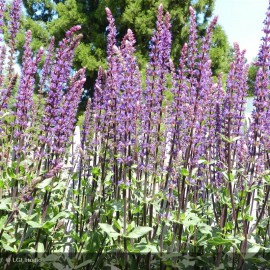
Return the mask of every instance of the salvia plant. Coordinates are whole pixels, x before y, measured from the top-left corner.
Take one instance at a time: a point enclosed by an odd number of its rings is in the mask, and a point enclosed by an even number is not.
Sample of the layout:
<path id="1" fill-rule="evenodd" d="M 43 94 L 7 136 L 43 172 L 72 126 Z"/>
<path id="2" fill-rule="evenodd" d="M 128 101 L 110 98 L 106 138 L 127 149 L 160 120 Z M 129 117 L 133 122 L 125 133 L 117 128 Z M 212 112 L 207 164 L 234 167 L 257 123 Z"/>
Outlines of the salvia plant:
<path id="1" fill-rule="evenodd" d="M 57 45 L 53 37 L 48 47 L 33 53 L 31 47 L 31 31 L 26 31 L 21 70 L 18 75 L 14 66 L 16 59 L 16 36 L 19 30 L 21 0 L 14 0 L 7 9 L 4 1 L 0 1 L 0 27 L 7 29 L 8 43 L 1 42 L 0 53 L 0 238 L 1 262 L 3 269 L 20 269 L 25 265 L 29 269 L 256 269 L 269 269 L 270 233 L 269 206 L 270 180 L 270 78 L 270 8 L 268 9 L 263 31 L 264 35 L 256 64 L 259 68 L 255 85 L 254 109 L 250 119 L 245 118 L 248 66 L 245 59 L 245 51 L 241 50 L 238 44 L 234 44 L 233 59 L 225 82 L 222 74 L 216 79 L 212 78 L 210 52 L 212 32 L 217 22 L 217 17 L 211 21 L 203 39 L 198 37 L 195 11 L 190 7 L 190 33 L 188 42 L 183 46 L 177 67 L 170 57 L 172 37 L 170 14 L 164 12 L 162 4 L 158 7 L 156 26 L 149 47 L 149 62 L 142 77 L 136 60 L 135 39 L 133 32 L 129 28 L 121 43 L 117 39 L 115 21 L 110 10 L 106 9 L 108 24 L 107 69 L 100 68 L 96 80 L 94 98 L 89 100 L 81 125 L 77 126 L 77 111 L 85 80 L 85 68 L 75 72 L 72 68 L 73 55 L 82 37 L 79 33 L 80 26 L 73 26 Z M 9 11 L 10 21 L 5 25 L 3 15 Z"/>

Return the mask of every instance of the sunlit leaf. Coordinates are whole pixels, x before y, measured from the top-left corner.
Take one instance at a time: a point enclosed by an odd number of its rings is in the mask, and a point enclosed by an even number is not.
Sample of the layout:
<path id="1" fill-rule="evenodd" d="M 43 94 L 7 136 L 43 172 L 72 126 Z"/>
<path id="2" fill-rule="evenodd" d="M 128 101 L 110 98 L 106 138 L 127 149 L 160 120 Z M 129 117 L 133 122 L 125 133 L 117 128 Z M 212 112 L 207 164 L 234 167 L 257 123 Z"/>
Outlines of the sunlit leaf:
<path id="1" fill-rule="evenodd" d="M 139 226 L 137 227 L 126 236 L 128 238 L 136 238 L 134 239 L 141 237 L 145 235 L 151 231 L 154 230 L 150 227 L 143 226 Z"/>

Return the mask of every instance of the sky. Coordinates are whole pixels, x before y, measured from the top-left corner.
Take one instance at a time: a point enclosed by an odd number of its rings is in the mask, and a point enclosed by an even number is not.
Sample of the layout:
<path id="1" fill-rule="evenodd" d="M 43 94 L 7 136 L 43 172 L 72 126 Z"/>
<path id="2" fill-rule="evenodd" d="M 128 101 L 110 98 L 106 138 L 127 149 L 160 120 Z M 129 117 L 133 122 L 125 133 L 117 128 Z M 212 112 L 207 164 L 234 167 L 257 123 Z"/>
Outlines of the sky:
<path id="1" fill-rule="evenodd" d="M 216 0 L 214 14 L 219 16 L 218 21 L 223 27 L 228 37 L 230 43 L 232 46 L 234 42 L 238 42 L 241 49 L 246 49 L 246 57 L 249 63 L 257 56 L 263 33 L 262 31 L 264 18 L 265 19 L 269 1 L 267 0 Z"/>

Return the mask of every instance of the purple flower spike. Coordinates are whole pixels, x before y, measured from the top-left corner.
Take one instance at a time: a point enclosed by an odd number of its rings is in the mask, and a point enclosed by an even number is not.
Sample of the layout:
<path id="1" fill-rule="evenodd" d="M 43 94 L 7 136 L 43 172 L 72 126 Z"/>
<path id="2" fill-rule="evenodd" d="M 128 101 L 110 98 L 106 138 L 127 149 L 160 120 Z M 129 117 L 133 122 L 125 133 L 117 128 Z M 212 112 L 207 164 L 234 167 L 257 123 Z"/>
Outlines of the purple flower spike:
<path id="1" fill-rule="evenodd" d="M 266 18 L 264 22 L 264 29 L 263 27 L 264 36 L 262 39 L 262 43 L 260 46 L 259 54 L 258 55 L 258 59 L 256 63 L 256 65 L 264 68 L 270 65 L 269 60 L 270 62 L 270 4 L 269 6 L 266 14 Z"/>
<path id="2" fill-rule="evenodd" d="M 255 108 L 252 113 L 252 122 L 250 128 L 250 132 L 252 136 L 249 143 L 249 149 L 251 157 L 254 157 L 262 154 L 264 150 L 270 149 L 270 144 L 269 135 L 270 125 L 269 121 L 270 111 L 269 107 L 270 101 L 270 92 L 269 88 L 270 82 L 270 72 L 269 68 L 270 64 L 270 6 L 269 6 L 266 14 L 266 18 L 264 22 L 264 26 L 263 30 L 264 34 L 260 48 L 257 62 L 255 63 L 259 68 L 257 72 L 255 86 L 255 96 L 253 104 Z M 262 149 L 259 154 L 258 149 Z"/>
<path id="3" fill-rule="evenodd" d="M 37 71 L 37 66 L 41 59 L 43 52 L 43 48 L 38 52 L 36 58 L 33 59 L 33 55 L 32 51 L 30 47 L 31 41 L 31 31 L 29 30 L 26 34 L 26 41 L 24 47 L 23 63 L 22 72 L 17 98 L 16 107 L 16 119 L 15 124 L 18 125 L 18 133 L 23 133 L 27 127 L 30 120 L 32 114 L 33 100 L 33 96 L 35 80 L 35 75 Z"/>
<path id="4" fill-rule="evenodd" d="M 119 162 L 128 165 L 132 163 L 133 159 L 132 150 L 136 143 L 137 125 L 137 120 L 140 115 L 140 108 L 142 96 L 142 92 L 141 85 L 139 69 L 137 63 L 136 59 L 134 55 L 135 49 L 134 50 L 135 39 L 132 31 L 128 29 L 127 33 L 122 42 L 121 49 L 121 55 L 123 63 L 123 70 L 125 75 L 123 78 L 121 91 L 123 92 L 121 96 L 119 94 L 117 104 L 118 104 L 117 123 L 117 127 L 116 132 L 120 134 L 118 144 L 118 150 L 120 155 Z"/>
<path id="5" fill-rule="evenodd" d="M 2 89 L 0 92 L 0 111 L 2 114 L 2 110 L 5 108 L 8 108 L 8 101 L 11 95 L 11 94 L 15 87 L 18 77 L 18 76 L 16 73 L 12 78 L 10 82 L 9 83 L 8 87 L 6 89 Z"/>
<path id="6" fill-rule="evenodd" d="M 198 53 L 197 44 L 198 37 L 197 34 L 197 29 L 196 16 L 195 12 L 191 6 L 190 8 L 190 22 L 191 20 L 190 27 L 189 35 L 188 50 L 188 55 L 187 64 L 189 69 L 188 72 L 190 73 L 191 77 L 191 83 L 193 83 L 193 79 L 192 78 L 197 74 L 195 69 L 196 65 L 196 58 Z"/>
<path id="7" fill-rule="evenodd" d="M 6 7 L 6 5 L 5 0 L 0 0 L 0 34 L 4 33 L 3 32 L 4 20 L 4 14 Z M 0 37 L 0 41 L 3 41 L 2 37 Z"/>
<path id="8" fill-rule="evenodd" d="M 12 4 L 11 10 L 10 13 L 10 18 L 11 18 L 9 31 L 12 42 L 14 42 L 16 36 L 19 30 L 20 24 L 20 17 L 21 7 L 22 3 L 21 0 L 14 0 Z"/>
<path id="9" fill-rule="evenodd" d="M 164 108 L 162 104 L 164 98 L 164 94 L 167 89 L 167 74 L 169 73 L 170 65 L 171 39 L 171 35 L 170 30 L 171 26 L 170 21 L 170 16 L 167 12 L 165 16 L 163 14 L 163 7 L 161 4 L 158 9 L 156 27 L 150 43 L 150 55 L 149 53 L 150 61 L 147 69 L 146 86 L 144 93 L 144 112 L 142 115 L 142 135 L 140 155 L 142 160 L 142 163 L 146 170 L 149 168 L 148 163 L 154 163 L 154 160 L 165 159 L 159 156 L 160 151 L 159 147 L 162 136 L 160 128 L 163 120 L 164 112 Z M 157 162 L 155 166 L 157 169 Z"/>
<path id="10" fill-rule="evenodd" d="M 102 110 L 104 106 L 104 100 L 103 102 L 105 89 L 106 79 L 106 75 L 104 71 L 101 67 L 99 67 L 97 80 L 96 81 L 95 86 L 95 90 L 92 108 L 93 106 L 92 112 L 96 112 L 93 115 L 94 120 L 93 118 L 94 133 L 97 134 L 102 130 L 101 121 L 102 120 L 104 116 Z M 97 144 L 97 136 L 95 136 L 95 141 L 93 142 L 93 146 Z"/>
<path id="11" fill-rule="evenodd" d="M 53 64 L 53 68 L 50 75 L 51 76 L 48 96 L 46 100 L 45 110 L 45 114 L 43 118 L 43 122 L 42 129 L 45 135 L 40 137 L 43 143 L 47 143 L 49 141 L 53 141 L 55 137 L 55 133 L 58 128 L 59 121 L 61 123 L 61 102 L 63 94 L 68 90 L 68 79 L 70 74 L 73 57 L 75 48 L 78 46 L 81 35 L 74 36 L 75 32 L 79 27 L 77 26 L 70 29 L 67 33 L 66 38 L 59 43 L 59 47 L 56 51 L 55 61 Z"/>
<path id="12" fill-rule="evenodd" d="M 63 103 L 61 109 L 61 114 L 59 118 L 58 122 L 54 129 L 54 137 L 52 137 L 52 141 L 50 144 L 52 149 L 55 153 L 60 154 L 64 153 L 66 148 L 66 144 L 73 132 L 76 121 L 76 117 L 78 105 L 82 94 L 83 88 L 85 81 L 85 70 L 86 69 L 82 68 L 73 76 L 71 80 L 70 85 L 65 96 L 64 95 Z"/>
<path id="13" fill-rule="evenodd" d="M 114 53 L 113 47 L 116 43 L 116 33 L 115 20 L 113 17 L 111 12 L 109 8 L 106 8 L 107 19 L 109 23 L 109 25 L 107 28 L 108 33 L 107 42 L 107 59 L 109 63 L 112 61 L 111 57 Z"/>
<path id="14" fill-rule="evenodd" d="M 10 56 L 8 66 L 8 75 L 9 79 L 11 79 L 13 71 L 13 67 L 15 54 L 15 47 L 16 41 L 15 39 L 19 30 L 20 24 L 20 14 L 21 10 L 22 2 L 21 0 L 14 0 L 11 7 L 10 16 L 9 32 L 10 36 L 9 40 Z"/>
<path id="15" fill-rule="evenodd" d="M 54 45 L 55 39 L 56 38 L 52 37 L 45 60 L 44 64 L 42 69 L 41 76 L 39 84 L 39 92 L 41 93 L 46 89 L 46 85 L 48 87 L 46 84 L 46 81 L 48 84 L 49 75 L 50 77 L 50 72 L 52 67 L 53 61 Z"/>
<path id="16" fill-rule="evenodd" d="M 224 126 L 228 133 L 225 134 L 225 136 L 236 137 L 240 135 L 241 129 L 243 125 L 243 121 L 245 117 L 244 113 L 245 109 L 245 105 L 247 93 L 247 79 L 248 65 L 245 64 L 245 59 L 244 57 L 245 51 L 240 51 L 239 45 L 236 43 L 234 44 L 235 56 L 235 60 L 232 62 L 230 70 L 227 81 L 227 88 L 224 106 L 223 109 L 223 122 Z M 230 127 L 227 126 L 230 125 Z"/>
<path id="17" fill-rule="evenodd" d="M 6 46 L 4 45 L 1 46 L 0 59 L 0 87 L 2 87 L 3 82 L 4 78 L 4 74 L 3 74 L 5 62 L 6 56 Z"/>

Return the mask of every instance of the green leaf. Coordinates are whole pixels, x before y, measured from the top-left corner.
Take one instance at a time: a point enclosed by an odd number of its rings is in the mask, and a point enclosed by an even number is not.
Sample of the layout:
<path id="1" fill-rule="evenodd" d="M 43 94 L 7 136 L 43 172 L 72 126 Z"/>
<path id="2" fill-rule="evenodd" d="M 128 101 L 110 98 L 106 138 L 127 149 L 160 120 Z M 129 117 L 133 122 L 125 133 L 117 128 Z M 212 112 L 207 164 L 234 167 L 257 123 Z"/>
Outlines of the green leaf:
<path id="1" fill-rule="evenodd" d="M 25 249 L 21 249 L 20 252 L 23 253 L 35 253 L 36 251 L 32 246 L 31 248 Z"/>
<path id="2" fill-rule="evenodd" d="M 0 183 L 0 188 L 3 188 L 4 186 L 4 182 L 1 178 Z"/>
<path id="3" fill-rule="evenodd" d="M 42 228 L 45 229 L 51 229 L 55 224 L 55 222 L 53 221 L 47 221 L 43 224 Z"/>
<path id="4" fill-rule="evenodd" d="M 43 259 L 42 260 L 42 261 L 47 262 L 54 262 L 58 260 L 59 260 L 60 256 L 59 255 L 51 254 L 49 255 Z"/>
<path id="5" fill-rule="evenodd" d="M 109 269 L 114 270 L 121 270 L 121 269 L 113 265 L 110 265 L 111 268 Z"/>
<path id="6" fill-rule="evenodd" d="M 42 228 L 43 225 L 39 223 L 32 221 L 27 221 L 27 224 L 33 228 Z"/>
<path id="7" fill-rule="evenodd" d="M 66 185 L 64 181 L 62 181 L 58 182 L 55 186 L 55 187 L 52 188 L 52 192 L 53 191 L 63 190 L 66 189 Z"/>
<path id="8" fill-rule="evenodd" d="M 7 233 L 4 232 L 2 236 L 3 236 L 3 239 L 4 237 L 7 243 L 12 243 L 16 242 L 16 239 L 12 236 Z"/>
<path id="9" fill-rule="evenodd" d="M 67 263 L 68 261 L 68 267 L 69 265 L 70 269 L 74 269 L 74 264 L 70 258 L 68 257 L 66 257 Z"/>
<path id="10" fill-rule="evenodd" d="M 232 143 L 236 141 L 241 138 L 240 136 L 236 137 L 229 138 L 221 134 L 220 135 L 221 137 L 225 142 Z"/>
<path id="11" fill-rule="evenodd" d="M 108 236 L 112 237 L 113 238 L 120 236 L 120 234 L 114 230 L 112 225 L 104 223 L 99 223 L 99 225 L 102 231 L 103 231 L 108 234 Z"/>
<path id="12" fill-rule="evenodd" d="M 125 237 L 130 238 L 136 238 L 134 239 L 141 237 L 145 235 L 149 232 L 153 230 L 151 227 L 143 226 L 139 226 L 137 227 Z"/>
<path id="13" fill-rule="evenodd" d="M 201 164 L 207 164 L 208 163 L 206 159 L 202 158 L 201 157 L 198 161 L 199 166 Z"/>
<path id="14" fill-rule="evenodd" d="M 121 230 L 121 226 L 117 220 L 113 220 L 113 224 L 120 232 Z"/>
<path id="15" fill-rule="evenodd" d="M 116 211 L 122 211 L 123 209 L 123 202 L 119 201 L 116 201 L 110 204 L 112 208 Z"/>
<path id="16" fill-rule="evenodd" d="M 226 239 L 219 237 L 214 237 L 210 239 L 207 242 L 211 245 L 217 246 L 220 245 L 230 245 L 231 247 L 232 243 L 232 240 L 228 239 Z"/>
<path id="17" fill-rule="evenodd" d="M 44 180 L 36 186 L 37 188 L 42 189 L 46 187 L 51 183 L 52 179 L 53 178 L 48 178 Z"/>
<path id="18" fill-rule="evenodd" d="M 37 252 L 40 253 L 44 253 L 44 244 L 40 242 L 39 241 L 37 248 Z"/>
<path id="19" fill-rule="evenodd" d="M 11 202 L 11 198 L 7 198 L 5 199 L 1 199 L 0 204 L 0 210 L 4 210 L 9 211 L 11 210 L 10 206 Z"/>
<path id="20" fill-rule="evenodd" d="M 2 242 L 2 246 L 4 250 L 11 252 L 16 252 L 16 249 L 15 249 L 7 244 Z"/>
<path id="21" fill-rule="evenodd" d="M 187 260 L 188 259 L 183 259 L 182 261 L 181 259 L 181 264 L 183 264 L 185 268 L 193 267 L 191 268 L 193 268 L 195 264 L 195 261 Z"/>
<path id="22" fill-rule="evenodd" d="M 268 174 L 269 175 L 265 175 L 263 176 L 267 183 L 268 184 L 270 184 L 270 175 Z"/>
<path id="23" fill-rule="evenodd" d="M 77 180 L 78 178 L 78 172 L 76 172 L 72 175 L 71 179 L 73 180 Z"/>
<path id="24" fill-rule="evenodd" d="M 229 179 L 228 173 L 225 171 L 222 172 L 222 173 L 225 179 L 228 181 Z"/>
<path id="25" fill-rule="evenodd" d="M 240 139 L 241 137 L 242 136 L 239 136 L 231 138 L 231 140 L 229 141 L 234 142 Z"/>
<path id="26" fill-rule="evenodd" d="M 12 115 L 11 112 L 6 112 L 2 115 L 0 115 L 0 119 L 2 119 L 10 115 Z"/>
<path id="27" fill-rule="evenodd" d="M 199 225 L 199 231 L 203 234 L 212 234 L 212 227 L 206 224 L 202 223 L 200 224 Z"/>
<path id="28" fill-rule="evenodd" d="M 111 183 L 111 177 L 115 174 L 111 171 L 109 171 L 105 178 L 105 183 L 109 183 L 107 184 Z"/>
<path id="29" fill-rule="evenodd" d="M 245 259 L 249 259 L 256 255 L 260 250 L 262 248 L 258 245 L 255 245 L 250 248 L 249 247 L 246 253 L 245 258 Z"/>
<path id="30" fill-rule="evenodd" d="M 87 260 L 73 268 L 75 269 L 79 269 L 91 263 L 93 263 L 93 260 L 89 260 L 91 259 Z"/>
<path id="31" fill-rule="evenodd" d="M 63 211 L 59 213 L 49 221 L 55 222 L 60 218 L 67 218 L 69 215 L 70 214 L 64 211 Z"/>
<path id="32" fill-rule="evenodd" d="M 62 270 L 66 269 L 65 266 L 57 262 L 56 262 L 52 264 L 54 265 L 52 266 L 56 267 L 54 268 L 58 270 Z"/>
<path id="33" fill-rule="evenodd" d="M 6 216 L 2 216 L 0 219 L 0 229 L 1 231 L 4 227 L 8 217 L 6 214 Z"/>
<path id="34" fill-rule="evenodd" d="M 186 176 L 190 175 L 189 174 L 189 172 L 186 168 L 182 168 L 181 171 L 181 175 Z"/>
<path id="35" fill-rule="evenodd" d="M 217 267 L 216 266 L 215 270 L 224 270 L 225 268 L 224 269 L 224 264 L 222 263 Z"/>
<path id="36" fill-rule="evenodd" d="M 12 167 L 8 167 L 7 169 L 7 173 L 10 178 L 15 178 L 14 169 Z"/>
<path id="37" fill-rule="evenodd" d="M 153 253 L 157 253 L 159 252 L 156 245 L 153 245 L 144 243 L 140 243 L 134 246 L 136 247 L 134 248 L 139 249 L 140 252 L 143 253 L 149 253 L 149 252 Z"/>
<path id="38" fill-rule="evenodd" d="M 28 219 L 31 220 L 35 218 L 38 214 L 39 213 L 35 213 L 31 215 L 31 217 L 30 215 Z"/>
<path id="39" fill-rule="evenodd" d="M 24 213 L 23 211 L 19 211 L 19 214 L 23 220 L 25 220 L 29 219 L 29 218 L 28 214 Z"/>
<path id="40" fill-rule="evenodd" d="M 131 223 L 127 225 L 127 231 L 128 233 L 132 231 L 136 226 L 136 224 L 133 220 Z"/>
<path id="41" fill-rule="evenodd" d="M 185 217 L 183 221 L 184 222 L 182 222 L 185 227 L 188 227 L 192 225 L 193 226 L 195 226 L 199 224 L 201 220 L 200 219 L 195 213 L 189 212 L 188 212 Z"/>
<path id="42" fill-rule="evenodd" d="M 92 173 L 94 177 L 98 177 L 100 174 L 100 168 L 99 167 L 96 167 L 92 168 Z"/>

